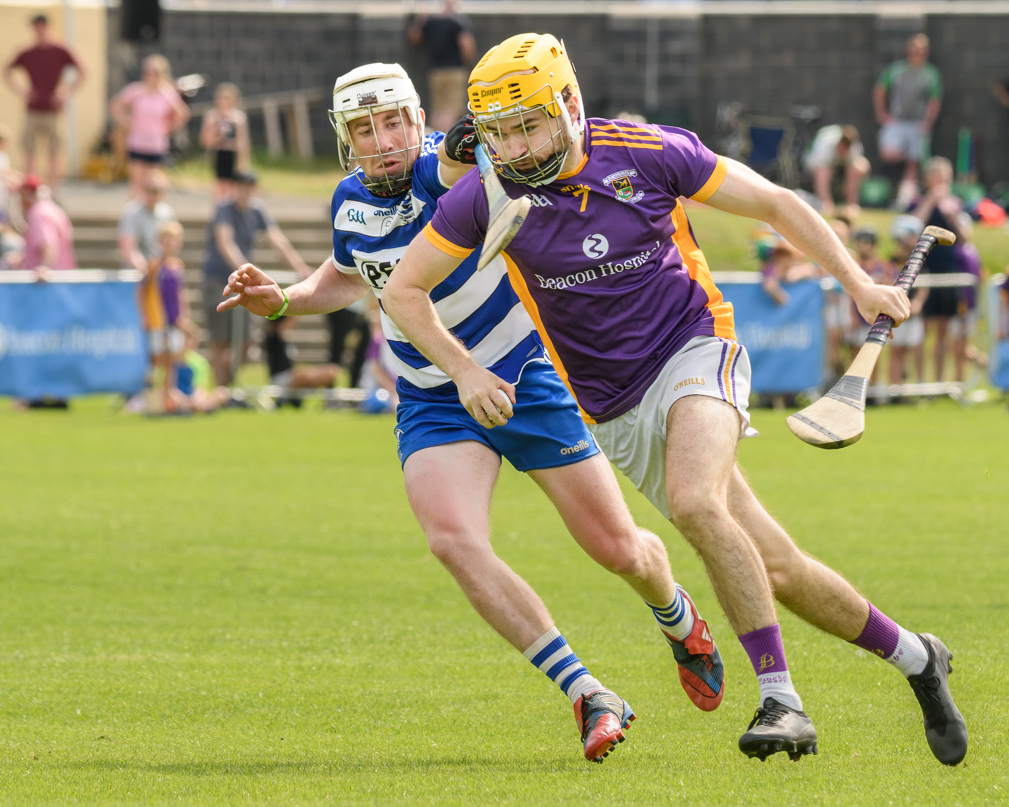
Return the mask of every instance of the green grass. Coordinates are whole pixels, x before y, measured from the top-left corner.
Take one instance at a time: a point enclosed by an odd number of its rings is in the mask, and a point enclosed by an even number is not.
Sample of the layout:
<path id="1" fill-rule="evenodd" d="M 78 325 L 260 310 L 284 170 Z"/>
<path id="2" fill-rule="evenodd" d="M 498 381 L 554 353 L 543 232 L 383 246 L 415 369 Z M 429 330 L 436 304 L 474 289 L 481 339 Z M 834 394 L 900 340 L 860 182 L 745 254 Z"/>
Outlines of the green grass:
<path id="1" fill-rule="evenodd" d="M 506 468 L 493 503 L 495 545 L 501 556 L 542 593 L 562 630 L 593 673 L 625 695 L 639 714 L 626 742 L 600 767 L 583 761 L 567 699 L 477 618 L 427 548 L 405 502 L 390 420 L 340 412 L 225 412 L 208 418 L 152 419 L 112 414 L 101 398 L 75 402 L 71 413 L 1 411 L 0 670 L 0 802 L 8 804 L 101 803 L 563 803 L 817 805 L 1005 804 L 1008 792 L 1009 652 L 1006 521 L 1009 415 L 994 404 L 961 409 L 948 402 L 870 411 L 864 441 L 841 452 L 816 452 L 790 436 L 779 413 L 755 412 L 762 436 L 741 446 L 741 462 L 769 507 L 809 550 L 850 577 L 876 604 L 912 629 L 934 631 L 955 652 L 953 686 L 972 733 L 969 756 L 958 769 L 943 768 L 928 753 L 912 693 L 893 668 L 784 614 L 782 623 L 794 677 L 819 730 L 821 755 L 800 762 L 746 760 L 734 746 L 756 703 L 756 688 L 745 656 L 721 616 L 699 564 L 673 530 L 632 490 L 627 495 L 638 521 L 665 537 L 678 578 L 689 586 L 719 640 L 727 663 L 726 701 L 713 715 L 696 712 L 679 689 L 671 660 L 645 609 L 623 584 L 591 563 L 566 535 L 555 513 L 528 479 Z"/>

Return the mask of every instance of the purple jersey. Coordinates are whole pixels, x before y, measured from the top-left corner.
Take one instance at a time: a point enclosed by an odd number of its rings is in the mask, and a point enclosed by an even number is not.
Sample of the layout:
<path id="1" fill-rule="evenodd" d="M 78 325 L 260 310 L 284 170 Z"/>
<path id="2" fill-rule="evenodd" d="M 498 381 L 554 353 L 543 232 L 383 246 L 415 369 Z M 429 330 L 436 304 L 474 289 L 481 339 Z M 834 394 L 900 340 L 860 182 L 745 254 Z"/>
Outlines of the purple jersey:
<path id="1" fill-rule="evenodd" d="M 586 156 L 576 169 L 547 185 L 531 189 L 501 178 L 508 196 L 529 195 L 533 205 L 525 223 L 504 254 L 513 286 L 533 318 L 561 376 L 573 393 L 589 423 L 613 419 L 637 405 L 668 360 L 690 339 L 703 334 L 735 340 L 732 305 L 723 301 L 692 232 L 679 196 L 705 201 L 718 187 L 726 174 L 726 163 L 704 146 L 692 132 L 676 128 L 598 119 L 587 120 Z M 489 212 L 478 171 L 467 174 L 442 198 L 437 212 L 424 233 L 437 248 L 460 258 L 482 244 Z"/>

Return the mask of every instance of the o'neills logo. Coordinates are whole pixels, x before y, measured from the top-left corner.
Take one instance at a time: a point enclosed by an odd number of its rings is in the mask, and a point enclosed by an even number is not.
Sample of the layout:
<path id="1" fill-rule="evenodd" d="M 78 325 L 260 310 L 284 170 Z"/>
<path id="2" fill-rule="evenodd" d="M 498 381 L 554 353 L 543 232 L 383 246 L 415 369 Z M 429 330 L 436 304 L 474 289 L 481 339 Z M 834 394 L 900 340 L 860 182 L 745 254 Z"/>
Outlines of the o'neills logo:
<path id="1" fill-rule="evenodd" d="M 504 87 L 496 87 L 498 88 L 484 89 L 479 92 L 481 98 L 498 94 L 503 92 Z"/>
<path id="2" fill-rule="evenodd" d="M 590 443 L 586 440 L 583 439 L 573 446 L 563 448 L 559 451 L 561 455 L 567 455 L 577 453 L 583 450 L 590 448 Z"/>
<path id="3" fill-rule="evenodd" d="M 679 382 L 673 388 L 674 392 L 686 386 L 693 385 L 699 385 L 703 386 L 705 382 L 703 378 L 690 377 Z"/>

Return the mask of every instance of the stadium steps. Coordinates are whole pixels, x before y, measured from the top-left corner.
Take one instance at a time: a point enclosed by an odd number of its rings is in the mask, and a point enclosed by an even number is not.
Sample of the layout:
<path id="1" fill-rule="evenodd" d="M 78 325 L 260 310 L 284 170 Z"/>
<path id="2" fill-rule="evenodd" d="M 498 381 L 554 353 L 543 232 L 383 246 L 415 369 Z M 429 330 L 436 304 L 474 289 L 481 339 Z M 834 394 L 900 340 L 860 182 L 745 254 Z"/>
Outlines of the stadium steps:
<path id="1" fill-rule="evenodd" d="M 106 216 L 76 214 L 73 219 L 75 248 L 78 263 L 82 268 L 119 269 L 117 220 Z M 201 329 L 201 346 L 206 346 L 208 339 L 202 300 L 202 257 L 207 236 L 208 219 L 182 216 L 179 221 L 185 229 L 185 245 L 180 256 L 186 267 L 186 279 L 193 319 Z M 279 218 L 278 224 L 291 243 L 310 267 L 318 267 L 332 253 L 331 237 L 327 218 Z M 317 363 L 328 361 L 329 336 L 324 315 L 298 317 L 298 324 L 288 334 L 288 340 L 294 348 L 298 362 Z M 300 279 L 287 265 L 265 237 L 260 237 L 254 251 L 255 263 L 286 287 Z M 256 346 L 260 343 L 262 320 L 255 319 L 254 339 Z"/>

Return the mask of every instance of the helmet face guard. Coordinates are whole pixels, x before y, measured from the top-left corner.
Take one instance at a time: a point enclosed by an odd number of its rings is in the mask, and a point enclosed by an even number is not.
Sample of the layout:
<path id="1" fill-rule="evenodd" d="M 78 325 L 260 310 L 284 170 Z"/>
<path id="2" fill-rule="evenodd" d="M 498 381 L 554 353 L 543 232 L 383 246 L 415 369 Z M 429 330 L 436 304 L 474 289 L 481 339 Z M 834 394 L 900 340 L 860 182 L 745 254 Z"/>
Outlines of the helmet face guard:
<path id="1" fill-rule="evenodd" d="M 349 173 L 361 166 L 361 181 L 369 191 L 378 196 L 396 196 L 409 189 L 412 183 L 412 167 L 423 146 L 423 117 L 418 96 L 409 78 L 399 65 L 371 64 L 356 69 L 338 79 L 334 89 L 333 109 L 329 110 L 329 119 L 337 134 L 339 159 L 342 168 Z M 379 125 L 378 117 L 389 110 L 398 113 L 398 122 L 403 135 L 403 148 L 383 151 L 376 134 L 372 153 L 358 153 L 351 135 L 351 122 L 367 117 L 372 132 L 377 133 Z M 389 174 L 383 165 L 385 158 L 402 156 L 403 168 L 395 174 Z M 365 173 L 362 161 L 377 162 L 380 171 L 375 177 Z M 411 143 L 411 131 L 414 135 L 415 143 Z"/>
<path id="2" fill-rule="evenodd" d="M 469 107 L 475 118 L 479 138 L 500 173 L 513 181 L 533 186 L 548 184 L 559 176 L 572 145 L 584 130 L 585 115 L 573 67 L 560 42 L 551 35 L 523 34 L 511 38 L 488 52 L 472 71 L 468 89 Z M 530 113 L 542 112 L 548 136 L 544 139 L 542 133 L 529 134 L 527 127 Z M 576 96 L 579 111 L 573 124 L 565 97 Z M 519 152 L 517 158 L 509 158 L 506 144 L 516 138 L 525 143 L 525 149 L 510 148 L 511 153 Z M 536 165 L 520 169 L 516 163 L 528 161 L 530 157 Z"/>

